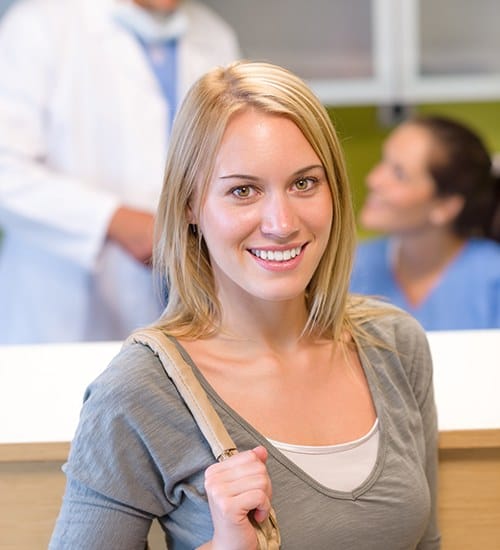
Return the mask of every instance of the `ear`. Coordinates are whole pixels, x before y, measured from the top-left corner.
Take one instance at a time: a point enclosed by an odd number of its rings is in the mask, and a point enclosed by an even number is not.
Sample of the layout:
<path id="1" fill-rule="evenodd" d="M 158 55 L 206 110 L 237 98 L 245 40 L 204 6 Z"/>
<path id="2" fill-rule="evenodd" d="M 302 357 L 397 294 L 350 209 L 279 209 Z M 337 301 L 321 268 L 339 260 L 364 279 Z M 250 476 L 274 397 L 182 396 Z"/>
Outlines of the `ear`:
<path id="1" fill-rule="evenodd" d="M 465 201 L 464 197 L 460 195 L 453 195 L 446 197 L 440 197 L 436 199 L 436 203 L 431 210 L 429 216 L 431 223 L 437 226 L 442 226 L 447 225 L 453 222 L 463 209 Z"/>

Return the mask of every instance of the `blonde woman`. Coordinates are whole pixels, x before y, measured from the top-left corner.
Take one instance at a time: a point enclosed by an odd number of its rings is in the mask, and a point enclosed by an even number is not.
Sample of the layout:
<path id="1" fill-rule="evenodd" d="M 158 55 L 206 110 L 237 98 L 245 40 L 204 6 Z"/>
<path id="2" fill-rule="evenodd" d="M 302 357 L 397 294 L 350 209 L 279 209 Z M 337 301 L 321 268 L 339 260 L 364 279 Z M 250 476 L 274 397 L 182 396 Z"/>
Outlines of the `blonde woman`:
<path id="1" fill-rule="evenodd" d="M 440 539 L 436 521 L 437 432 L 430 356 L 424 332 L 412 318 L 400 311 L 347 295 L 356 232 L 342 153 L 327 112 L 303 82 L 285 69 L 264 63 L 242 62 L 207 73 L 189 92 L 175 123 L 156 223 L 155 267 L 169 288 L 169 303 L 156 325 L 171 337 L 191 365 L 241 452 L 216 465 L 195 422 L 151 350 L 139 344 L 126 347 L 88 389 L 79 426 L 65 470 L 68 479 L 66 495 L 51 543 L 51 549 L 142 548 L 152 519 L 159 518 L 170 549 L 256 549 L 257 540 L 250 520 L 263 521 L 272 505 L 279 521 L 283 548 L 437 549 Z"/>

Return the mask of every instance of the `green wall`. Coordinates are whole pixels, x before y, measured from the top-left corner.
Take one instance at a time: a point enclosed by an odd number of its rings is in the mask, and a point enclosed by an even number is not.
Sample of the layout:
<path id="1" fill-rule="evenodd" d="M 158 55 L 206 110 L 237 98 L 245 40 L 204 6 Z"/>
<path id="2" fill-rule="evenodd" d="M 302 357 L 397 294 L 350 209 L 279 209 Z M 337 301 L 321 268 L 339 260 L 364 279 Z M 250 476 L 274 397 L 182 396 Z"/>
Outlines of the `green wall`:
<path id="1" fill-rule="evenodd" d="M 355 211 L 359 210 L 365 193 L 364 180 L 367 173 L 380 157 L 381 145 L 392 128 L 379 123 L 379 110 L 374 106 L 366 107 L 335 107 L 329 108 L 329 112 L 338 132 L 341 141 L 344 148 L 349 176 L 353 190 L 353 196 Z M 469 125 L 480 133 L 492 153 L 500 151 L 500 102 L 482 102 L 477 103 L 428 104 L 415 107 L 415 112 L 439 114 L 453 117 Z"/>

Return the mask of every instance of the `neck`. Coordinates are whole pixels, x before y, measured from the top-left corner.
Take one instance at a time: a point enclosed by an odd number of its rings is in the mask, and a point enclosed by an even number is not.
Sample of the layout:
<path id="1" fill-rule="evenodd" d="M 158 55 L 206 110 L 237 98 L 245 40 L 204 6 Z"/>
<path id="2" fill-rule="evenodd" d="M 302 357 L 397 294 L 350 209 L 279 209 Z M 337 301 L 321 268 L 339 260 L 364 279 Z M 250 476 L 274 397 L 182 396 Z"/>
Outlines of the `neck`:
<path id="1" fill-rule="evenodd" d="M 409 236 L 397 237 L 393 238 L 393 268 L 397 274 L 406 278 L 416 278 L 442 271 L 456 256 L 464 246 L 466 242 L 464 238 L 459 237 L 448 231 L 430 231 L 423 234 Z"/>
<path id="2" fill-rule="evenodd" d="M 235 301 L 229 306 L 222 300 L 222 307 L 224 315 L 219 336 L 232 342 L 237 346 L 241 346 L 244 341 L 246 346 L 277 351 L 284 351 L 293 349 L 302 338 L 302 333 L 307 320 L 308 313 L 305 304 L 305 298 L 301 297 L 293 300 L 281 302 L 260 302 L 253 299 Z"/>
<path id="3" fill-rule="evenodd" d="M 392 241 L 393 248 L 392 253 L 392 269 L 396 280 L 409 303 L 416 307 L 425 301 L 440 280 L 447 267 L 454 259 L 464 246 L 466 241 L 449 232 L 441 230 L 432 230 L 416 236 L 395 237 Z"/>
<path id="4" fill-rule="evenodd" d="M 131 4 L 132 3 L 140 9 L 153 15 L 158 17 L 163 18 L 167 17 L 173 13 L 174 13 L 176 8 L 172 7 L 163 9 L 151 7 L 137 0 L 132 0 Z"/>

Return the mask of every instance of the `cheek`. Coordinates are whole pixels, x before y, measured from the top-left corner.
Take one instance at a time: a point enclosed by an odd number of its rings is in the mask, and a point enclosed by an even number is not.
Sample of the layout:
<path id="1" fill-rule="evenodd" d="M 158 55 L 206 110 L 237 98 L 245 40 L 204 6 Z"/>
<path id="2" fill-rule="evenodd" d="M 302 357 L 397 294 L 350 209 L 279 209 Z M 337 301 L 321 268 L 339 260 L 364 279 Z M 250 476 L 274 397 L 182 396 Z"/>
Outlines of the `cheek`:
<path id="1" fill-rule="evenodd" d="M 330 233 L 333 221 L 333 208 L 330 200 L 325 203 L 324 207 L 318 209 L 314 209 L 311 213 L 311 222 L 313 229 L 315 233 L 324 234 L 328 238 Z"/>
<path id="2" fill-rule="evenodd" d="M 417 192 L 414 190 L 401 188 L 403 189 L 395 189 L 387 198 L 387 203 L 392 207 L 404 210 L 414 211 L 425 209 L 429 203 L 429 197 L 427 193 Z"/>
<path id="3" fill-rule="evenodd" d="M 243 238 L 256 227 L 256 217 L 253 209 L 228 208 L 220 207 L 216 208 L 206 205 L 204 212 L 200 220 L 200 227 L 203 234 L 208 245 L 222 241 L 229 243 L 239 241 Z"/>
<path id="4" fill-rule="evenodd" d="M 415 193 L 414 190 L 402 189 L 394 189 L 389 193 L 383 197 L 377 197 L 376 200 L 367 201 L 360 213 L 360 223 L 370 229 L 379 230 L 385 230 L 394 229 L 397 227 L 408 227 L 425 223 L 427 218 L 430 202 L 427 196 L 422 193 Z"/>
<path id="5" fill-rule="evenodd" d="M 401 227 L 409 228 L 426 226 L 429 221 L 429 212 L 431 208 L 431 202 L 428 197 L 420 195 L 416 196 L 414 195 L 410 197 L 407 196 L 401 197 L 400 203 L 392 209 L 393 221 Z"/>
<path id="6" fill-rule="evenodd" d="M 302 225 L 310 231 L 321 244 L 325 248 L 326 248 L 332 228 L 334 215 L 333 207 L 331 197 L 329 196 L 318 204 L 309 206 L 306 211 L 307 215 L 301 217 Z"/>
<path id="7" fill-rule="evenodd" d="M 409 215 L 413 214 L 414 217 L 422 218 L 427 216 L 431 206 L 430 200 L 426 197 L 419 196 L 407 201 L 405 205 L 407 211 Z"/>

